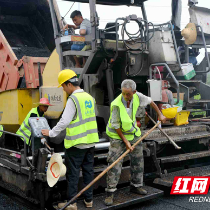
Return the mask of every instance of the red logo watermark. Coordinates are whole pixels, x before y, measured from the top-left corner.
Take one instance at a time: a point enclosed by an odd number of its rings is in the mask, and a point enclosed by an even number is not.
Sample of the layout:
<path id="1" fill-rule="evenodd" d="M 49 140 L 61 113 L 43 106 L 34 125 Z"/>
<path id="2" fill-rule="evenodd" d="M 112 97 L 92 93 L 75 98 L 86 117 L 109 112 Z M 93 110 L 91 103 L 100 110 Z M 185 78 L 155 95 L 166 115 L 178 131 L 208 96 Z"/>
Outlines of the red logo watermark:
<path id="1" fill-rule="evenodd" d="M 210 177 L 196 177 L 188 176 L 190 177 L 185 176 L 187 177 L 175 177 L 174 179 L 173 186 L 172 186 L 170 194 L 207 194 L 208 192 L 210 181 Z"/>

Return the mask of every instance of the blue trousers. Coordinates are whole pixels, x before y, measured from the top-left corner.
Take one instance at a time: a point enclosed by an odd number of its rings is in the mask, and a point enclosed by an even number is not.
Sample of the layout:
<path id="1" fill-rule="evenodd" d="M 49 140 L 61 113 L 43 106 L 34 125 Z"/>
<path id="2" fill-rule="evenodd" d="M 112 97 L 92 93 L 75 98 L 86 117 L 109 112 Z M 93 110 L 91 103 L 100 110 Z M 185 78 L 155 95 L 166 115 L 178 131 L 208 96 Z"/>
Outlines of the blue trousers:
<path id="1" fill-rule="evenodd" d="M 80 172 L 80 168 L 82 168 L 83 180 L 84 185 L 86 186 L 93 180 L 94 174 L 93 166 L 94 160 L 94 147 L 89 148 L 85 149 L 79 149 L 75 147 L 71 147 L 71 148 L 65 150 L 65 164 L 67 168 L 66 176 L 67 184 L 67 199 L 69 200 L 75 196 L 77 194 L 78 190 L 78 185 Z M 93 189 L 91 186 L 88 190 L 83 193 L 85 200 L 88 202 L 92 201 L 93 197 Z"/>
<path id="2" fill-rule="evenodd" d="M 85 43 L 83 44 L 74 44 L 71 46 L 71 50 L 80 51 L 83 49 L 86 44 Z"/>

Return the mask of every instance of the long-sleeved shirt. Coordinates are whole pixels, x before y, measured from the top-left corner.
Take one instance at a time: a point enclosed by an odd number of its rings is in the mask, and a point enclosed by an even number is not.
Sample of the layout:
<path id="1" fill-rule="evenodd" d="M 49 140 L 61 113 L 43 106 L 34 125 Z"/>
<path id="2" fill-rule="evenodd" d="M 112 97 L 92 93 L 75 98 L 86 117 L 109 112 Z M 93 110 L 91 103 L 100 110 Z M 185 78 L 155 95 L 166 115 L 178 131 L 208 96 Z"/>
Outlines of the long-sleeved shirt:
<path id="1" fill-rule="evenodd" d="M 70 97 L 67 101 L 66 106 L 63 113 L 61 118 L 57 124 L 53 129 L 49 131 L 49 137 L 54 137 L 60 134 L 61 131 L 67 128 L 71 121 L 76 119 L 77 113 L 77 111 L 76 106 L 74 102 Z M 91 144 L 81 144 L 73 146 L 76 147 L 80 149 L 84 149 L 92 147 L 96 146 L 95 145 L 95 143 Z M 81 92 L 85 92 L 84 91 L 83 89 L 77 89 L 72 94 Z"/>
<path id="2" fill-rule="evenodd" d="M 118 106 L 113 106 L 113 109 L 111 119 L 111 126 L 115 129 L 121 128 L 121 122 L 120 115 L 120 111 Z M 136 92 L 137 96 L 138 95 L 140 102 L 140 107 L 145 107 L 152 102 L 152 99 L 151 98 L 146 96 L 139 92 Z M 127 107 L 127 103 L 124 99 L 122 95 L 122 102 L 124 105 L 128 114 L 133 121 L 132 117 L 133 118 L 132 114 L 133 110 L 133 98 L 130 103 L 130 107 L 128 109 Z"/>

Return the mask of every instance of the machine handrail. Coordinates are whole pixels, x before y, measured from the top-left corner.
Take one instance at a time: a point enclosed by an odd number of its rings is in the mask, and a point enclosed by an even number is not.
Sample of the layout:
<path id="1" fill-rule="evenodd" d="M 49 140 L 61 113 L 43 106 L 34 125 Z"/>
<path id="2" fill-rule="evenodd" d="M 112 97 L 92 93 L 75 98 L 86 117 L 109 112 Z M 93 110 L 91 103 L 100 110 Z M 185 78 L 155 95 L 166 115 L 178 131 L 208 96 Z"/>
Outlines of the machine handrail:
<path id="1" fill-rule="evenodd" d="M 207 48 L 204 34 L 203 29 L 200 25 L 197 25 L 196 27 L 201 29 L 201 33 L 204 46 L 205 50 L 205 55 L 207 60 L 208 68 L 207 66 L 208 70 L 204 71 L 196 71 L 197 74 L 206 73 L 208 73 L 210 70 L 210 64 Z"/>
<path id="2" fill-rule="evenodd" d="M 174 81 L 177 87 L 177 101 L 175 105 L 179 103 L 179 83 L 172 72 L 169 67 L 166 63 L 157 63 L 155 64 L 151 64 L 149 68 L 150 70 L 150 79 L 152 79 L 152 66 L 165 66 L 168 71 L 168 72 Z"/>
<path id="3" fill-rule="evenodd" d="M 171 32 L 172 34 L 172 38 L 174 43 L 175 51 L 177 59 L 180 69 L 177 71 L 175 71 L 173 72 L 177 72 L 181 70 L 181 64 L 180 57 L 179 57 L 177 45 L 174 32 L 172 23 L 170 22 L 172 21 L 168 21 L 168 22 L 160 24 L 154 24 L 154 26 L 159 26 L 170 25 Z"/>

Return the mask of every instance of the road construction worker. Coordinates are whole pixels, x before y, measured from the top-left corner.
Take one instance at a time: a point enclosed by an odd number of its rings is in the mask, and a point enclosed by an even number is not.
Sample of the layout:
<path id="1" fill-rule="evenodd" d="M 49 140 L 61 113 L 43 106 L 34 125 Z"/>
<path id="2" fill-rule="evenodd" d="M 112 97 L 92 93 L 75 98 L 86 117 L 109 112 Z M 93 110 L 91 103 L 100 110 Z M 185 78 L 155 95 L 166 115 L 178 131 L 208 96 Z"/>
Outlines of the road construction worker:
<path id="1" fill-rule="evenodd" d="M 2 130 L 4 130 L 2 125 L 0 125 L 0 130 L 4 131 Z M 3 132 L 0 132 L 0 139 L 3 134 Z"/>
<path id="2" fill-rule="evenodd" d="M 147 191 L 143 187 L 143 172 L 144 168 L 143 151 L 143 147 L 141 142 L 134 148 L 131 146 L 141 137 L 141 132 L 139 127 L 137 127 L 136 118 L 136 114 L 139 107 L 146 107 L 149 103 L 157 113 L 160 121 L 165 121 L 166 119 L 162 114 L 156 105 L 151 98 L 146 96 L 141 93 L 136 91 L 136 84 L 133 80 L 127 79 L 122 82 L 121 87 L 122 93 L 111 103 L 110 112 L 110 117 L 107 126 L 106 132 L 110 139 L 110 145 L 107 160 L 109 166 L 120 157 L 127 149 L 131 149 L 130 156 L 130 168 L 131 174 L 130 191 L 142 195 L 146 195 Z M 107 205 L 113 205 L 114 192 L 118 189 L 116 187 L 120 178 L 123 160 L 120 160 L 113 168 L 108 171 L 107 176 L 107 183 L 105 203 Z"/>
<path id="3" fill-rule="evenodd" d="M 69 200 L 77 194 L 80 171 L 80 167 L 82 168 L 84 185 L 88 185 L 93 179 L 94 173 L 93 168 L 95 143 L 99 141 L 98 131 L 97 127 L 95 111 L 95 102 L 94 98 L 79 87 L 78 79 L 76 73 L 69 69 L 67 70 L 63 70 L 59 73 L 58 78 L 59 86 L 62 86 L 64 90 L 69 96 L 67 103 L 61 118 L 55 127 L 51 130 L 42 129 L 42 134 L 46 136 L 53 137 L 57 136 L 60 132 L 66 129 L 66 136 L 64 140 L 65 154 L 65 162 L 67 169 L 66 175 L 67 185 L 67 199 Z M 87 191 L 83 193 L 84 197 L 84 202 L 87 207 L 92 207 L 93 203 L 93 190 L 91 186 Z M 77 210 L 77 206 L 76 201 L 64 209 L 70 210 Z M 64 207 L 65 203 L 59 203 L 58 206 L 60 208 Z"/>
<path id="4" fill-rule="evenodd" d="M 2 125 L 0 125 L 0 130 L 1 130 L 0 132 L 0 143 L 0 147 L 5 148 L 5 133 L 3 132 L 1 132 L 2 131 L 4 131 L 4 126 Z"/>
<path id="5" fill-rule="evenodd" d="M 158 102 L 158 107 L 161 111 L 164 107 L 163 105 L 170 105 L 172 107 L 174 105 L 174 101 L 172 91 L 171 91 L 167 88 L 170 88 L 170 83 L 168 81 L 164 80 L 162 80 L 162 101 L 160 102 Z"/>
<path id="6" fill-rule="evenodd" d="M 32 117 L 43 117 L 45 112 L 47 111 L 49 106 L 52 106 L 47 98 L 41 98 L 39 102 L 35 104 L 39 105 L 38 107 L 34 108 L 33 107 L 27 115 L 20 127 L 16 133 L 17 134 L 21 136 L 24 136 L 26 140 L 26 144 L 29 145 L 31 145 L 31 129 L 29 123 L 29 118 Z M 23 143 L 24 139 L 22 138 L 21 138 L 23 141 L 18 142 L 20 148 L 24 147 L 23 146 Z"/>
<path id="7" fill-rule="evenodd" d="M 91 33 L 91 24 L 89 20 L 85 18 L 85 20 L 83 17 L 80 11 L 76 10 L 71 13 L 70 17 L 75 25 L 72 25 L 66 24 L 64 28 L 62 29 L 65 30 L 69 28 L 78 29 L 79 29 L 79 34 L 82 35 L 90 35 Z M 73 42 L 73 45 L 71 46 L 71 50 L 78 51 L 85 51 L 91 49 L 91 45 L 89 43 L 85 42 L 81 42 L 77 41 L 78 42 Z M 85 65 L 85 59 L 83 56 L 83 65 L 80 64 L 80 59 L 78 56 L 74 56 L 75 64 L 75 68 L 80 68 Z"/>

